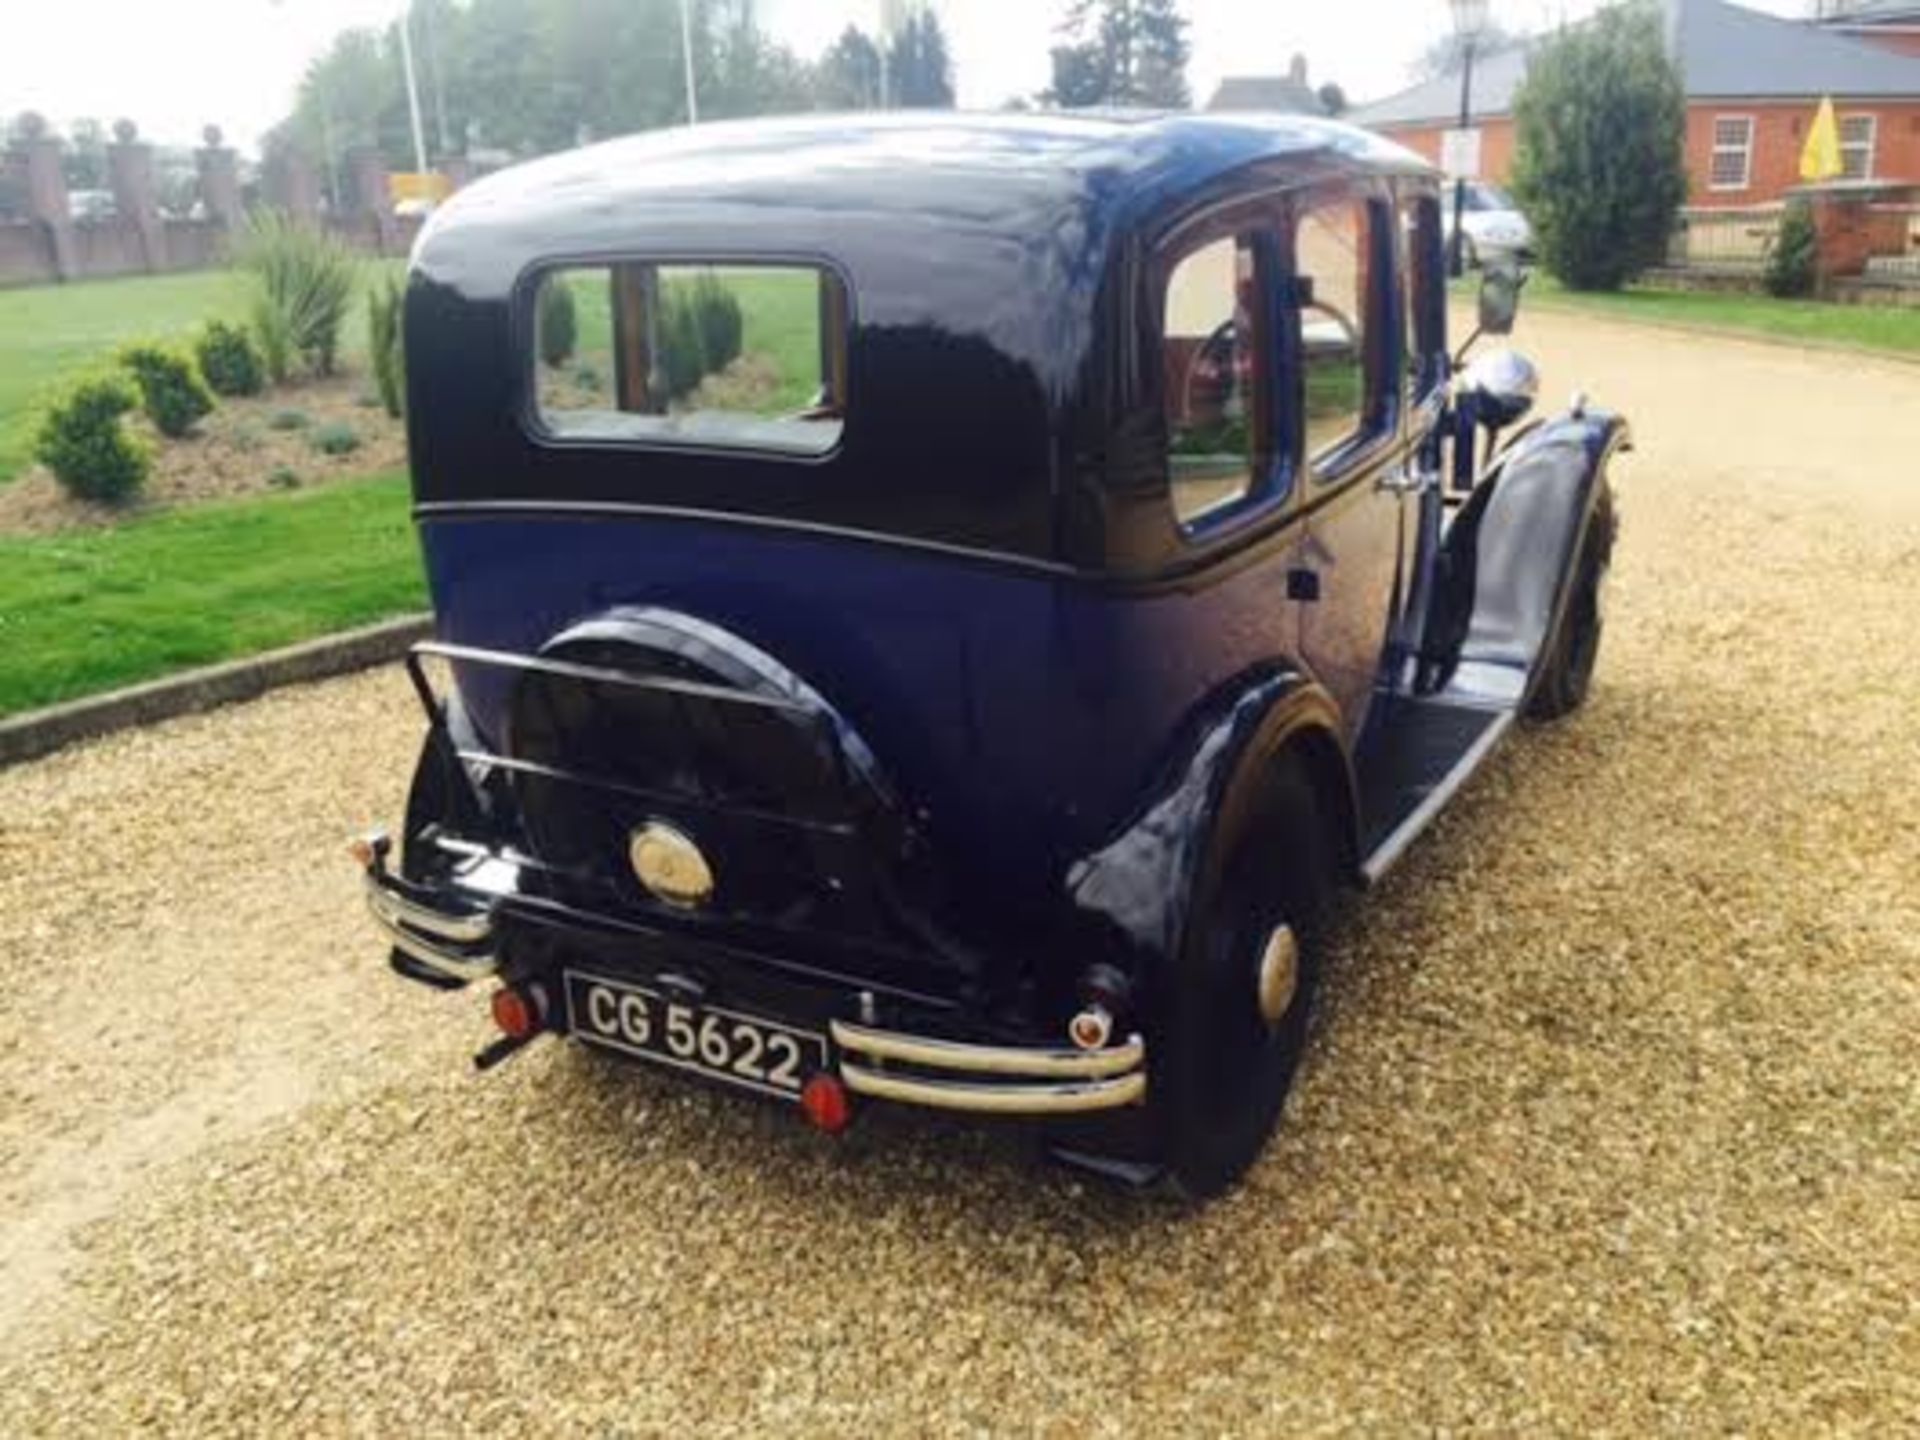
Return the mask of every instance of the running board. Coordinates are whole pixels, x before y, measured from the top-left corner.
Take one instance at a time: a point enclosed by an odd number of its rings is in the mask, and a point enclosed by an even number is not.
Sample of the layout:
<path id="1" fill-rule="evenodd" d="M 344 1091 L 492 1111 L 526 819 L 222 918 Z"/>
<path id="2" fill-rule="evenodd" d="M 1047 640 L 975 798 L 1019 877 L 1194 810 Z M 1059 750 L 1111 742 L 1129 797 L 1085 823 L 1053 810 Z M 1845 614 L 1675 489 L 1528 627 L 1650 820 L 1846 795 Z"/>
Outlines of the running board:
<path id="1" fill-rule="evenodd" d="M 1510 707 L 1493 708 L 1428 699 L 1412 700 L 1398 699 L 1389 720 L 1366 743 L 1359 758 L 1363 834 L 1361 874 L 1368 884 L 1379 881 L 1505 736 L 1518 711 Z"/>

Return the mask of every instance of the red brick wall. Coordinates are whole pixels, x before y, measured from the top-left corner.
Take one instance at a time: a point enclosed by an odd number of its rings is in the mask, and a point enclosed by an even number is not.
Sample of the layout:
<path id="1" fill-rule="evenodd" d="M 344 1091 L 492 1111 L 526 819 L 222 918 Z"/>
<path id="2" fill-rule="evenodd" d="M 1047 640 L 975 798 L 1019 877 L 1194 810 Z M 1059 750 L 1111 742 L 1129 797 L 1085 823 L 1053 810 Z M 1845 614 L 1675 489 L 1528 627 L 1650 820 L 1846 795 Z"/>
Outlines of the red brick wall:
<path id="1" fill-rule="evenodd" d="M 1481 178 L 1497 183 L 1504 183 L 1511 167 L 1513 144 L 1513 124 L 1508 118 L 1496 118 L 1481 122 L 1482 132 Z M 1431 163 L 1439 164 L 1441 140 L 1445 124 L 1402 127 L 1380 127 L 1383 134 L 1420 154 Z"/>
<path id="2" fill-rule="evenodd" d="M 1788 102 L 1697 101 L 1689 105 L 1685 146 L 1689 181 L 1689 206 L 1748 206 L 1777 201 L 1788 188 L 1799 183 L 1798 161 L 1818 101 Z M 1920 183 L 1920 96 L 1911 101 L 1854 103 L 1835 98 L 1839 116 L 1874 113 L 1878 121 L 1872 169 L 1874 178 Z M 1716 190 L 1709 185 L 1711 142 L 1714 116 L 1747 115 L 1754 119 L 1753 144 L 1748 187 L 1737 190 Z M 1482 167 L 1484 177 L 1497 183 L 1507 180 L 1513 153 L 1512 121 L 1503 118 L 1483 122 Z M 1437 164 L 1444 125 L 1381 127 L 1383 133 Z"/>
<path id="3" fill-rule="evenodd" d="M 1799 158 L 1818 103 L 1812 100 L 1793 104 L 1762 104 L 1731 101 L 1697 102 L 1689 107 L 1686 147 L 1690 182 L 1689 204 L 1701 206 L 1758 204 L 1778 200 L 1788 188 L 1799 183 Z M 1872 178 L 1911 182 L 1920 180 L 1920 101 L 1856 103 L 1836 98 L 1835 107 L 1839 117 L 1871 113 L 1877 119 Z M 1712 189 L 1708 180 L 1714 116 L 1752 115 L 1754 122 L 1753 149 L 1748 187 L 1737 190 Z"/>

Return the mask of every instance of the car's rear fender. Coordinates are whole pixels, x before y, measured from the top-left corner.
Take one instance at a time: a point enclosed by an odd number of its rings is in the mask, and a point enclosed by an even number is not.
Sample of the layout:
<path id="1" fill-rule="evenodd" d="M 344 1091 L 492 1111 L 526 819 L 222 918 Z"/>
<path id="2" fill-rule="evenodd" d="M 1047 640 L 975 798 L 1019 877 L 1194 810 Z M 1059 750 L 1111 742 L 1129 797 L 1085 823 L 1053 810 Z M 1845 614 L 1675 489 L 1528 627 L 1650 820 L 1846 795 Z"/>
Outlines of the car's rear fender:
<path id="1" fill-rule="evenodd" d="M 1133 980 L 1150 983 L 1178 958 L 1207 887 L 1211 868 L 1219 864 L 1232 837 L 1259 814 L 1267 781 L 1283 757 L 1294 756 L 1306 766 L 1333 830 L 1326 839 L 1339 851 L 1338 868 L 1352 870 L 1357 843 L 1357 811 L 1350 764 L 1341 742 L 1338 709 L 1326 690 L 1294 668 L 1270 668 L 1225 687 L 1188 728 L 1148 800 L 1112 840 L 1072 864 L 1067 875 L 1068 898 L 1081 921 L 1104 932 L 1104 953 L 1129 956 Z"/>

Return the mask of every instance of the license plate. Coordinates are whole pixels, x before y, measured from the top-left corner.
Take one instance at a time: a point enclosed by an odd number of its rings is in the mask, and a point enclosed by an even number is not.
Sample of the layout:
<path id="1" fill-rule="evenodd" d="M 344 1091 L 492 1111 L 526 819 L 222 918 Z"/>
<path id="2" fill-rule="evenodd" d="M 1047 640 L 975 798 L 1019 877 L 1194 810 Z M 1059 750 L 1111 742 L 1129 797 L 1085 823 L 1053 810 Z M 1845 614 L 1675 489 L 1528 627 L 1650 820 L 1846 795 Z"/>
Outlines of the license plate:
<path id="1" fill-rule="evenodd" d="M 644 1060 L 693 1071 L 733 1084 L 783 1098 L 796 1099 L 807 1077 L 827 1066 L 827 1045 L 823 1035 L 758 1016 L 673 998 L 646 987 L 568 970 L 565 976 L 571 1032 L 580 1039 Z"/>

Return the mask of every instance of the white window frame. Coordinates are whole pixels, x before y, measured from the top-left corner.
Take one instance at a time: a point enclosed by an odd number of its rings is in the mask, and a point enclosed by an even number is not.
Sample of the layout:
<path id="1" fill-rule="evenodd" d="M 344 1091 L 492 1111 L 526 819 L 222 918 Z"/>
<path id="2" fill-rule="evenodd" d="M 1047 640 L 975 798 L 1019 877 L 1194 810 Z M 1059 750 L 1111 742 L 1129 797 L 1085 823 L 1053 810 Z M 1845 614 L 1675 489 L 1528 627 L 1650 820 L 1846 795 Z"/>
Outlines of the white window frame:
<path id="1" fill-rule="evenodd" d="M 1708 187 L 1710 191 L 1729 192 L 1747 190 L 1751 186 L 1753 149 L 1755 130 L 1755 117 L 1751 114 L 1716 114 L 1711 117 Z M 1738 183 L 1719 182 L 1715 180 L 1716 163 L 1720 156 L 1738 154 L 1741 158 L 1741 174 Z M 1744 127 L 1744 141 L 1738 145 L 1723 145 L 1720 141 L 1720 127 L 1723 122 L 1740 122 Z"/>
<path id="2" fill-rule="evenodd" d="M 1858 112 L 1838 116 L 1839 148 L 1843 164 L 1843 177 L 1845 158 L 1848 151 L 1865 149 L 1864 163 L 1860 175 L 1845 178 L 1864 180 L 1873 178 L 1875 154 L 1877 146 L 1877 114 L 1873 112 Z M 1867 137 L 1864 144 L 1849 144 L 1844 137 L 1848 122 L 1866 121 Z"/>

